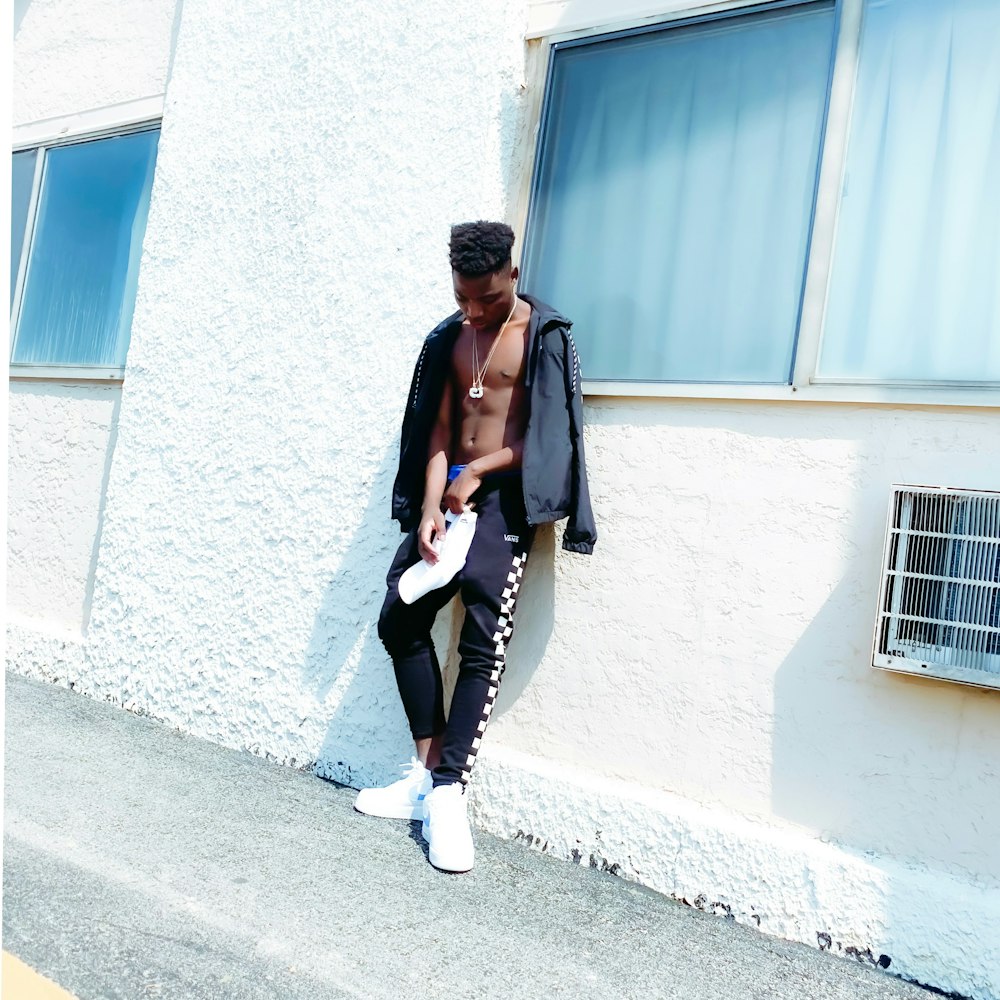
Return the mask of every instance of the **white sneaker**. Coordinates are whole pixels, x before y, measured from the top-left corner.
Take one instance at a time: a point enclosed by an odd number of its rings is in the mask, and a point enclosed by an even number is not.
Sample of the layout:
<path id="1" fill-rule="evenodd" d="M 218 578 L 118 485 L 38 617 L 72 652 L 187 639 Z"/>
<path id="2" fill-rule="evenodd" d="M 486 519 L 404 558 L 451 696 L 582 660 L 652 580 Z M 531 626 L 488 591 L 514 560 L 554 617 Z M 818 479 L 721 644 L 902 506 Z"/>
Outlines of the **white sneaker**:
<path id="1" fill-rule="evenodd" d="M 425 818 L 422 832 L 429 845 L 429 860 L 434 867 L 448 872 L 468 872 L 474 865 L 474 846 L 467 814 L 467 800 L 464 787 L 460 782 L 434 787 L 424 799 Z"/>
<path id="2" fill-rule="evenodd" d="M 411 758 L 409 764 L 402 765 L 404 772 L 403 778 L 383 788 L 373 788 L 360 790 L 353 805 L 356 810 L 367 815 L 380 817 L 412 820 L 422 818 L 424 813 L 423 804 L 424 797 L 431 791 L 431 774 L 417 758 Z"/>
<path id="3" fill-rule="evenodd" d="M 434 546 L 440 558 L 433 565 L 421 559 L 402 574 L 397 586 L 400 599 L 406 604 L 411 604 L 431 591 L 447 584 L 465 565 L 468 552 L 475 534 L 477 518 L 476 512 L 467 508 L 458 516 L 449 511 L 445 514 L 446 532 L 435 539 Z"/>

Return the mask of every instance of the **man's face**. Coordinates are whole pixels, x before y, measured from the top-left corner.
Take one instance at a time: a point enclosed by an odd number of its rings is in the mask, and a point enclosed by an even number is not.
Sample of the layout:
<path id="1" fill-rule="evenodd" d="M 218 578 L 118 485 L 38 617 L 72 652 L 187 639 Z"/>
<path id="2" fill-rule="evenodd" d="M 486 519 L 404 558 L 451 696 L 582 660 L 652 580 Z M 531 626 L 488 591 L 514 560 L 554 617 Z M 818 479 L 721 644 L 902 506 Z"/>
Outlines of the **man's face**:
<path id="1" fill-rule="evenodd" d="M 512 268 L 508 265 L 493 273 L 478 277 L 465 277 L 453 271 L 453 285 L 456 302 L 471 326 L 478 330 L 499 327 L 507 318 L 514 303 L 514 283 L 517 277 L 517 268 Z"/>

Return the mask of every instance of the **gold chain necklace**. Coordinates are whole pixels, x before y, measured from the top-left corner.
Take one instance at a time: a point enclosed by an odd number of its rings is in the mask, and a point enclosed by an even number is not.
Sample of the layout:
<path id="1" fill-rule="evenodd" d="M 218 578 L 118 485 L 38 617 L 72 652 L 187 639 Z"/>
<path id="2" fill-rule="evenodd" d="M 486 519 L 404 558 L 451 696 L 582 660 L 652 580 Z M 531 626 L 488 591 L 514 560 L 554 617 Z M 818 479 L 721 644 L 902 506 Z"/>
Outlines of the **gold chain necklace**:
<path id="1" fill-rule="evenodd" d="M 473 343 L 472 347 L 473 361 L 473 378 L 468 394 L 472 398 L 477 399 L 482 398 L 484 394 L 483 381 L 487 370 L 503 334 L 515 311 L 518 303 L 516 294 L 511 310 L 496 336 L 484 363 L 480 370 L 478 355 L 478 335 L 473 327 Z"/>

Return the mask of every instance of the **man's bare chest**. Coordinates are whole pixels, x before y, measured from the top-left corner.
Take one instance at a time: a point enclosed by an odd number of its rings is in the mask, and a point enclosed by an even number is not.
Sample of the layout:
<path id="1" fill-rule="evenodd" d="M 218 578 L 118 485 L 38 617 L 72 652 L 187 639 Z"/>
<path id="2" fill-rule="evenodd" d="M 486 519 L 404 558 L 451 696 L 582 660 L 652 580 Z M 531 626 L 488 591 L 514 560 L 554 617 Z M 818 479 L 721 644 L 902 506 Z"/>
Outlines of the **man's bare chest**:
<path id="1" fill-rule="evenodd" d="M 469 390 L 477 376 L 482 375 L 483 385 L 488 388 L 512 388 L 523 383 L 527 350 L 527 323 L 515 328 L 508 328 L 499 340 L 476 333 L 470 328 L 464 328 L 457 341 L 452 356 L 452 372 L 460 389 Z"/>

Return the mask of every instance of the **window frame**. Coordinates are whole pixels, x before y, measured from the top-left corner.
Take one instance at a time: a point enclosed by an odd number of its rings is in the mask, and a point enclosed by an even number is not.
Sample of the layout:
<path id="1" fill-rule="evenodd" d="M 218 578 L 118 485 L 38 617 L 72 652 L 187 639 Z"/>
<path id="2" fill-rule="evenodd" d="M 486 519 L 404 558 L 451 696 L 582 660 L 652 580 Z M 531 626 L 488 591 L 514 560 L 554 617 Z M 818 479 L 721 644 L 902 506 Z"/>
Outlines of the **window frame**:
<path id="1" fill-rule="evenodd" d="M 821 138 L 815 199 L 812 209 L 791 384 L 707 383 L 602 380 L 583 377 L 583 392 L 587 396 L 616 397 L 782 401 L 1000 408 L 1000 383 L 935 380 L 892 381 L 876 379 L 826 379 L 817 374 L 822 341 L 859 64 L 865 0 L 835 0 L 834 52 L 827 101 L 825 130 Z M 531 195 L 539 162 L 554 55 L 560 45 L 639 31 L 804 4 L 810 0 L 726 0 L 710 4 L 696 0 L 622 1 L 615 16 L 606 0 L 532 0 L 529 17 L 525 85 L 530 96 L 521 143 L 526 152 L 509 220 L 515 231 L 526 234 Z"/>
<path id="2" fill-rule="evenodd" d="M 38 150 L 26 218 L 18 270 L 13 291 L 13 304 L 10 315 L 9 380 L 14 381 L 59 381 L 121 383 L 124 379 L 125 366 L 46 365 L 13 362 L 11 358 L 22 305 L 27 268 L 34 237 L 47 153 L 52 149 L 90 141 L 126 135 L 162 128 L 163 95 L 82 113 L 23 124 L 13 129 L 12 153 Z"/>

